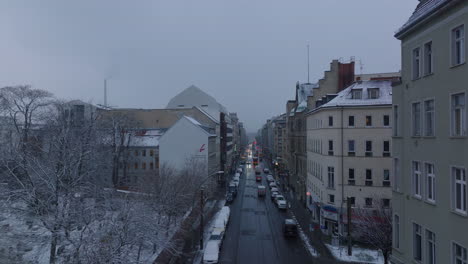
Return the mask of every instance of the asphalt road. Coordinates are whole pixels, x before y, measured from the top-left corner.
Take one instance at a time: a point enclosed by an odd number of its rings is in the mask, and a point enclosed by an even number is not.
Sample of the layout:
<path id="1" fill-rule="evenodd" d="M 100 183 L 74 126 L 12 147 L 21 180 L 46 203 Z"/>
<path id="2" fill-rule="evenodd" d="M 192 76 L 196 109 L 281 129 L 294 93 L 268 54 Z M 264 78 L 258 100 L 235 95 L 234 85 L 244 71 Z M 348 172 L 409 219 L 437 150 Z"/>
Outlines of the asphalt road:
<path id="1" fill-rule="evenodd" d="M 251 166 L 246 167 L 241 177 L 238 194 L 231 206 L 231 212 L 230 221 L 225 236 L 220 255 L 219 263 L 254 264 L 269 263 L 267 264 L 282 263 L 292 263 L 296 264 L 305 263 L 312 263 L 312 259 L 299 237 L 286 239 L 283 235 L 282 230 L 283 223 L 288 214 L 285 210 L 279 210 L 271 200 L 269 188 L 267 187 L 267 195 L 263 198 L 257 198 L 257 186 L 261 184 L 255 181 L 255 173 Z M 268 186 L 266 181 L 266 175 L 262 173 L 262 184 Z"/>

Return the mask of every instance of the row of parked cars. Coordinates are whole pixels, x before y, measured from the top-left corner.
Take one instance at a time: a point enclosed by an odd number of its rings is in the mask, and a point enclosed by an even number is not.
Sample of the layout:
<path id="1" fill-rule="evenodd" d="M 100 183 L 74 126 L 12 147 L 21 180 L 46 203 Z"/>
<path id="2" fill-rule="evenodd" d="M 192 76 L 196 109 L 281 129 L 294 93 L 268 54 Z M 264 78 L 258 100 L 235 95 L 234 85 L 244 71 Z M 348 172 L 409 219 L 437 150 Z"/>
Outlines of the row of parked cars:
<path id="1" fill-rule="evenodd" d="M 228 203 L 232 203 L 236 197 L 237 196 L 238 188 L 238 187 L 240 183 L 240 177 L 243 172 L 243 170 L 240 166 L 236 171 L 236 172 L 228 187 L 228 191 L 226 195 L 226 202 Z"/>
<path id="2" fill-rule="evenodd" d="M 230 213 L 230 209 L 228 206 L 224 206 L 216 216 L 214 220 L 213 230 L 212 231 L 209 239 L 204 250 L 203 261 L 204 264 L 211 264 L 218 263 L 219 257 L 219 253 L 221 249 L 226 229 L 229 223 Z"/>

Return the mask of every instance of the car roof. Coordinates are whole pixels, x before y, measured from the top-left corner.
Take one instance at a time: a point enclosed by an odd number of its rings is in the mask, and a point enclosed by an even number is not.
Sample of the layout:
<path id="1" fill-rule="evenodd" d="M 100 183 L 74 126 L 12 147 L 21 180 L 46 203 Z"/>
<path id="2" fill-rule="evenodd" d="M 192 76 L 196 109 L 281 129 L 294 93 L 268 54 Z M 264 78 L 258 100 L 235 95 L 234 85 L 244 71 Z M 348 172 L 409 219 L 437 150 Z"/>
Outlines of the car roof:
<path id="1" fill-rule="evenodd" d="M 293 219 L 285 219 L 285 224 L 294 225 L 296 225 L 296 221 Z"/>
<path id="2" fill-rule="evenodd" d="M 219 235 L 223 233 L 224 231 L 224 229 L 222 228 L 214 228 L 211 234 L 212 235 Z"/>
<path id="3" fill-rule="evenodd" d="M 258 189 L 265 189 L 266 187 L 262 185 L 260 185 L 259 184 Z"/>

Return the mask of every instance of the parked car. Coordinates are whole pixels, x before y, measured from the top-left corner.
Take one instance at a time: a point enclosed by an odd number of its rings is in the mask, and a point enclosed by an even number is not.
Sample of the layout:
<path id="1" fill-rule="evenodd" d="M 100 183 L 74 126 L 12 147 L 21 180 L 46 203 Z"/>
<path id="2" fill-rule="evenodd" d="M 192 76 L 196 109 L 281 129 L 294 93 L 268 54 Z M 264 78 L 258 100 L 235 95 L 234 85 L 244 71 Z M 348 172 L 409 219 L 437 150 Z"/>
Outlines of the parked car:
<path id="1" fill-rule="evenodd" d="M 234 196 L 233 192 L 228 192 L 226 195 L 226 202 L 228 203 L 232 203 L 234 200 Z"/>
<path id="2" fill-rule="evenodd" d="M 280 200 L 286 201 L 283 195 L 280 194 L 275 197 L 275 202 L 276 202 Z"/>
<path id="3" fill-rule="evenodd" d="M 269 169 L 268 168 L 264 168 L 263 171 L 266 175 L 267 174 L 269 173 Z"/>
<path id="4" fill-rule="evenodd" d="M 221 248 L 224 237 L 225 231 L 225 229 L 221 228 L 214 228 L 209 239 L 209 241 L 214 241 L 218 242 L 218 247 Z"/>
<path id="5" fill-rule="evenodd" d="M 286 237 L 296 237 L 298 233 L 298 230 L 296 221 L 292 219 L 285 219 L 283 226 L 283 235 Z"/>
<path id="6" fill-rule="evenodd" d="M 287 208 L 287 202 L 284 200 L 278 200 L 276 203 L 278 208 L 281 209 L 286 210 Z"/>
<path id="7" fill-rule="evenodd" d="M 234 178 L 233 181 L 233 182 L 236 186 L 237 188 L 239 185 L 239 179 L 238 178 Z"/>
<path id="8" fill-rule="evenodd" d="M 277 188 L 276 182 L 275 181 L 271 181 L 273 182 L 270 182 L 269 186 L 271 187 L 269 188 L 275 188 L 273 187 Z"/>
<path id="9" fill-rule="evenodd" d="M 238 173 L 242 174 L 243 171 L 242 168 L 239 167 L 237 170 L 237 174 Z"/>
<path id="10" fill-rule="evenodd" d="M 219 213 L 216 216 L 214 224 L 214 228 L 219 228 L 226 229 L 227 226 L 229 222 L 230 212 L 230 208 L 227 206 L 223 206 Z"/>
<path id="11" fill-rule="evenodd" d="M 219 246 L 217 241 L 208 241 L 204 251 L 203 258 L 203 264 L 213 264 L 218 263 L 219 257 Z"/>
<path id="12" fill-rule="evenodd" d="M 234 199 L 237 195 L 237 185 L 233 182 L 232 181 L 229 185 L 228 191 L 232 193 L 234 197 Z"/>
<path id="13" fill-rule="evenodd" d="M 271 192 L 271 199 L 274 200 L 276 196 L 276 195 L 280 194 L 277 192 Z"/>
<path id="14" fill-rule="evenodd" d="M 266 194 L 266 187 L 262 185 L 258 185 L 260 186 L 257 186 L 257 191 L 258 197 L 264 197 Z"/>
<path id="15" fill-rule="evenodd" d="M 234 177 L 240 178 L 241 174 L 238 172 L 236 172 Z"/>
<path id="16" fill-rule="evenodd" d="M 279 192 L 279 189 L 275 187 L 271 188 L 271 191 L 274 192 L 274 191 Z"/>
<path id="17" fill-rule="evenodd" d="M 267 181 L 270 182 L 274 181 L 274 179 L 272 175 L 270 174 L 268 175 L 267 176 Z"/>

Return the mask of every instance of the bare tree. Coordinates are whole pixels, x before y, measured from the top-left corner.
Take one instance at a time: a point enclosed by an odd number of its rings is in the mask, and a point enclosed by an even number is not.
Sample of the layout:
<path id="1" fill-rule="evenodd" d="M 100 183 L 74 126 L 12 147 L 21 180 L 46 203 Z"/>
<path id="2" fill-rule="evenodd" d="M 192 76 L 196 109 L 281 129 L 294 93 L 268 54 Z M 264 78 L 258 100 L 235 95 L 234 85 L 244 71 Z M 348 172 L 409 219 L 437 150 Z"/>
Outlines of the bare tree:
<path id="1" fill-rule="evenodd" d="M 377 197 L 373 199 L 375 207 L 371 208 L 358 208 L 353 211 L 357 220 L 353 222 L 355 233 L 359 235 L 361 241 L 369 244 L 380 250 L 384 257 L 384 263 L 388 263 L 389 256 L 392 250 L 392 210 L 386 205 L 384 205 L 381 198 Z"/>
<path id="2" fill-rule="evenodd" d="M 4 87 L 0 89 L 0 114 L 9 118 L 9 122 L 11 122 L 16 133 L 18 153 L 20 156 L 21 167 L 23 168 L 27 166 L 28 159 L 26 157 L 31 149 L 29 148 L 34 146 L 33 142 L 31 132 L 35 125 L 43 123 L 50 106 L 53 101 L 53 95 L 48 91 L 37 89 L 33 89 L 28 85 L 17 85 L 19 86 Z M 23 175 L 19 177 L 21 185 L 30 184 L 34 184 L 27 174 L 27 171 L 22 171 Z"/>
<path id="3" fill-rule="evenodd" d="M 139 127 L 139 122 L 134 119 L 129 114 L 118 111 L 113 111 L 101 110 L 100 117 L 100 125 L 101 129 L 105 130 L 107 134 L 106 138 L 109 139 L 104 143 L 111 149 L 112 161 L 112 180 L 114 187 L 118 187 L 126 180 L 128 171 L 128 163 L 130 156 L 129 148 L 132 140 L 132 134 L 128 131 Z M 122 164 L 122 172 L 120 172 L 120 164 Z"/>

